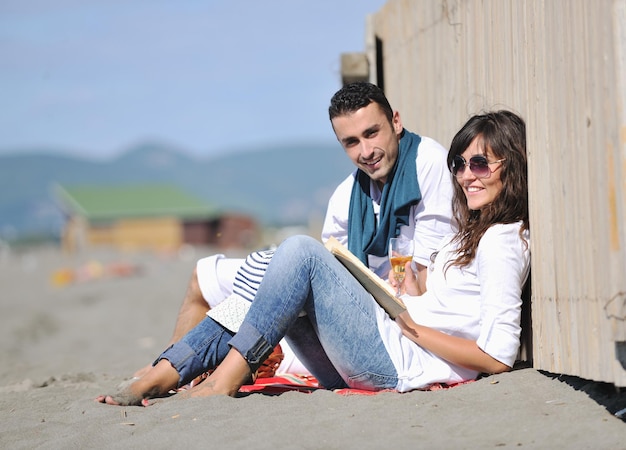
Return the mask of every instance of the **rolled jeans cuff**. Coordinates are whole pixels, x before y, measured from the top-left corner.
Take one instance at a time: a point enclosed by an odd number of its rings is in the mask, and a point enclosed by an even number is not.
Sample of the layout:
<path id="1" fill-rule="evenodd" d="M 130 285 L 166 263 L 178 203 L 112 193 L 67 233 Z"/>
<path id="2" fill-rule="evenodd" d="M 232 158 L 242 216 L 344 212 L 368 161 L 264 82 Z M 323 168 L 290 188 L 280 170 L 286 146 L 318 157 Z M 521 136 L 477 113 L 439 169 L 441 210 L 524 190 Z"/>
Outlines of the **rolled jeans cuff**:
<path id="1" fill-rule="evenodd" d="M 205 371 L 204 362 L 188 344 L 184 341 L 180 341 L 166 349 L 154 362 L 153 366 L 157 364 L 160 360 L 164 359 L 168 360 L 173 367 L 179 374 L 179 378 L 178 387 L 183 386 L 191 381 L 196 375 Z"/>
<path id="2" fill-rule="evenodd" d="M 269 356 L 272 353 L 274 346 L 267 342 L 258 330 L 248 323 L 244 321 L 237 332 L 229 342 L 230 346 L 235 349 L 245 358 L 253 373 L 254 373 Z"/>

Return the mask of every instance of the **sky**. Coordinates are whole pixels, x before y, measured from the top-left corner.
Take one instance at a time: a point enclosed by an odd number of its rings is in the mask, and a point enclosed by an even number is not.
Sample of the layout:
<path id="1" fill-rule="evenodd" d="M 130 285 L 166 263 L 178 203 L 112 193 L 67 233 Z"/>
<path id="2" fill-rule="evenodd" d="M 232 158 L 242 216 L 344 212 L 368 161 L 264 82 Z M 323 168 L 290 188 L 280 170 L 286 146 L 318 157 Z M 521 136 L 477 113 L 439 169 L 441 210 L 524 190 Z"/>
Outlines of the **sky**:
<path id="1" fill-rule="evenodd" d="M 145 142 L 163 142 L 200 157 L 296 140 L 328 141 L 335 139 L 326 113 L 331 95 L 340 87 L 340 53 L 365 51 L 365 17 L 380 10 L 386 0 L 46 0 L 1 0 L 0 11 L 0 154 L 50 151 L 103 159 Z"/>

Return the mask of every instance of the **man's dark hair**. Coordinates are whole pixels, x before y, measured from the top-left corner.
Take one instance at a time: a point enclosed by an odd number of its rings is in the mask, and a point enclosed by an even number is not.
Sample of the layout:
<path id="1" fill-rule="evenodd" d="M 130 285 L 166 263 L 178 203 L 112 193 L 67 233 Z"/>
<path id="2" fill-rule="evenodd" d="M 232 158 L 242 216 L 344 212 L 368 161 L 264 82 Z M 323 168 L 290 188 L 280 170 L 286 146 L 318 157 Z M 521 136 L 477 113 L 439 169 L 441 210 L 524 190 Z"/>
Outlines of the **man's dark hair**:
<path id="1" fill-rule="evenodd" d="M 333 95 L 329 108 L 329 116 L 331 121 L 336 117 L 353 113 L 373 102 L 378 104 L 391 124 L 393 117 L 393 111 L 386 97 L 381 89 L 377 86 L 371 83 L 365 82 L 354 82 L 346 85 Z"/>

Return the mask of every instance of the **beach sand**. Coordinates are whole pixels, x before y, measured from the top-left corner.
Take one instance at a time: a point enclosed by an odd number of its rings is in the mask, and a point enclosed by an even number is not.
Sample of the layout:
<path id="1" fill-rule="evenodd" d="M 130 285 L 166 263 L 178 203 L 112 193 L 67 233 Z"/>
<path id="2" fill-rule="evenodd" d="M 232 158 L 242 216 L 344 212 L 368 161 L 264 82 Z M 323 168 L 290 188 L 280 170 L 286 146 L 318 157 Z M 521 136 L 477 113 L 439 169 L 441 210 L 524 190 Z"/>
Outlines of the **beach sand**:
<path id="1" fill-rule="evenodd" d="M 175 396 L 157 401 L 150 407 L 114 407 L 93 402 L 96 395 L 114 392 L 117 386 L 156 357 L 171 335 L 176 314 L 197 257 L 208 255 L 211 249 L 197 249 L 179 254 L 101 252 L 68 256 L 51 247 L 19 252 L 0 252 L 1 315 L 0 334 L 2 361 L 0 368 L 0 448 L 22 449 L 43 448 L 146 448 L 311 449 L 454 448 L 458 449 L 523 448 L 626 449 L 626 423 L 614 414 L 626 407 L 626 394 L 610 385 L 544 373 L 531 368 L 523 368 L 445 390 L 401 394 L 389 393 L 344 396 L 322 390 L 309 394 L 290 392 L 275 396 L 256 393 L 240 398 L 219 397 L 183 400 Z"/>

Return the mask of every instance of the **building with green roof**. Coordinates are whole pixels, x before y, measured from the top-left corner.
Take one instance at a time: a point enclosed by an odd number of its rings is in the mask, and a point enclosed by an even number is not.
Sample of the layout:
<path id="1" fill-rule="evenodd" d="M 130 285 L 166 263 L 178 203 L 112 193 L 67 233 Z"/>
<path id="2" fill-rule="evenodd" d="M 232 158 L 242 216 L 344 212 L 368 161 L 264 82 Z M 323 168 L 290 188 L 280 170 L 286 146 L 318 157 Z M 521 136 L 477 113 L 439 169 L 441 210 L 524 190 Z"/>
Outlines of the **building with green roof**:
<path id="1" fill-rule="evenodd" d="M 71 250 L 88 246 L 111 246 L 126 249 L 150 248 L 157 249 L 178 249 L 182 244 L 203 245 L 215 245 L 221 247 L 245 247 L 253 245 L 258 232 L 256 222 L 251 217 L 224 212 L 215 207 L 175 186 L 159 184 L 123 186 L 55 186 L 55 194 L 59 204 L 67 219 L 62 238 L 64 247 Z"/>

